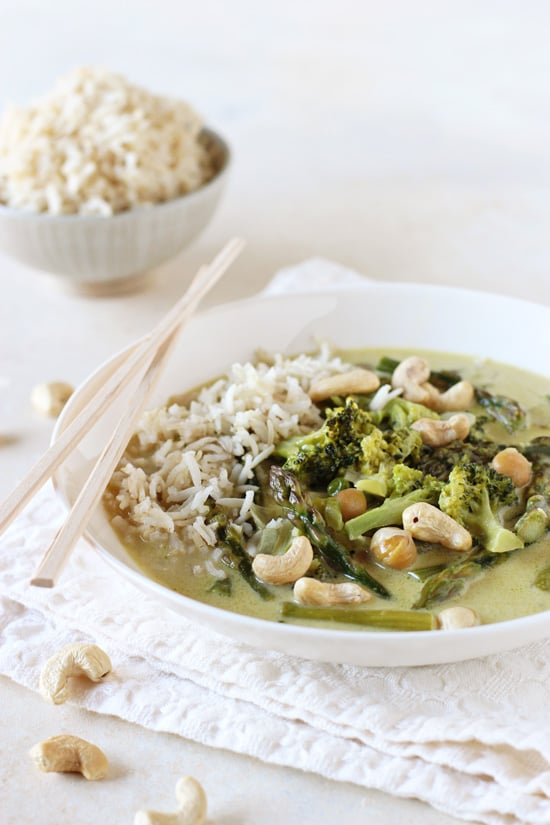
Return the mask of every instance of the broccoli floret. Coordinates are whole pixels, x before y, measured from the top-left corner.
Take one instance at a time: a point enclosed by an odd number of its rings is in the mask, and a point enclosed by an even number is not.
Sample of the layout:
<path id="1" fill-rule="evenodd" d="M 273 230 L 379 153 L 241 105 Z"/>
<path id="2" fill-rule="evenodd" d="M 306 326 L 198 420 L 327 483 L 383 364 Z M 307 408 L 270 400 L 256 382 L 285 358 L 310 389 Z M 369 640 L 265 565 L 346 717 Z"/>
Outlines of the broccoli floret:
<path id="1" fill-rule="evenodd" d="M 372 432 L 362 440 L 362 456 L 359 468 L 360 479 L 356 480 L 355 486 L 364 492 L 381 497 L 386 497 L 393 487 L 392 474 L 396 463 L 400 464 L 406 459 L 416 460 L 420 454 L 422 446 L 421 436 L 417 431 L 405 429 L 394 431 L 382 431 L 377 428 L 373 428 Z"/>
<path id="2" fill-rule="evenodd" d="M 279 443 L 274 452 L 275 456 L 285 459 L 284 469 L 294 474 L 301 482 L 314 489 L 323 489 L 342 469 L 357 463 L 362 457 L 362 439 L 374 429 L 370 413 L 359 408 L 355 401 L 348 399 L 345 407 L 329 408 L 326 412 L 327 417 L 322 427 L 308 434 L 291 438 Z"/>
<path id="3" fill-rule="evenodd" d="M 440 415 L 424 405 L 408 401 L 402 398 L 398 397 L 392 399 L 378 412 L 373 414 L 373 419 L 376 424 L 387 424 L 391 429 L 396 430 L 407 429 L 416 421 L 421 418 L 439 419 Z"/>
<path id="4" fill-rule="evenodd" d="M 361 440 L 360 472 L 366 476 L 376 474 L 388 464 L 390 465 L 390 471 L 392 462 L 389 450 L 389 446 L 381 430 L 374 426 L 370 433 Z"/>
<path id="5" fill-rule="evenodd" d="M 397 496 L 404 495 L 422 486 L 424 475 L 421 471 L 402 463 L 398 463 L 391 466 L 387 462 L 379 469 L 378 473 L 357 479 L 355 483 L 355 487 L 365 493 L 385 498 L 390 494 Z"/>
<path id="6" fill-rule="evenodd" d="M 418 460 L 423 445 L 422 438 L 419 432 L 408 428 L 396 430 L 390 433 L 386 433 L 386 441 L 388 445 L 388 451 L 394 461 L 401 462 L 408 458 L 413 464 Z"/>
<path id="7" fill-rule="evenodd" d="M 524 541 L 513 532 L 502 525 L 497 514 L 499 509 L 507 505 L 517 502 L 517 494 L 511 480 L 506 476 L 499 474 L 491 468 L 472 463 L 465 463 L 454 467 L 449 476 L 448 483 L 443 487 L 439 500 L 439 507 L 466 528 L 482 545 L 490 553 L 500 553 L 515 550 L 524 546 Z"/>
<path id="8" fill-rule="evenodd" d="M 416 430 L 404 429 L 383 432 L 374 426 L 372 430 L 361 442 L 362 454 L 359 471 L 364 475 L 371 475 L 378 472 L 386 467 L 390 473 L 395 462 L 401 462 L 408 458 L 413 462 L 419 457 L 422 446 L 422 440 L 420 435 Z"/>
<path id="9" fill-rule="evenodd" d="M 392 469 L 391 490 L 392 495 L 397 496 L 402 496 L 436 481 L 430 477 L 425 477 L 422 471 L 398 462 Z"/>
<path id="10" fill-rule="evenodd" d="M 472 463 L 484 466 L 490 464 L 495 455 L 501 450 L 503 446 L 487 438 L 474 426 L 466 440 L 457 440 L 447 445 L 435 448 L 423 446 L 415 463 L 416 467 L 443 480 L 447 480 L 452 469 L 458 464 L 467 464 Z"/>
<path id="11" fill-rule="evenodd" d="M 345 523 L 345 530 L 349 539 L 356 539 L 365 533 L 385 526 L 401 524 L 403 511 L 410 505 L 419 502 L 426 502 L 435 503 L 441 491 L 442 483 L 433 477 L 425 475 L 402 464 L 395 464 L 389 481 L 391 493 L 380 506 L 368 509 L 365 513 Z"/>

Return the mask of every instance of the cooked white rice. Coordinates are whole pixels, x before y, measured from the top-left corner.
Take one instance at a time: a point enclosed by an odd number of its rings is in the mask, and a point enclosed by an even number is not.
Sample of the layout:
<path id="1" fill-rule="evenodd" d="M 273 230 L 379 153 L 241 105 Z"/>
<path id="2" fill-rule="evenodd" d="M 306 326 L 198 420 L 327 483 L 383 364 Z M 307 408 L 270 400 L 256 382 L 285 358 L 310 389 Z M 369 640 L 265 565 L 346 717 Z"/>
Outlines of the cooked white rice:
<path id="1" fill-rule="evenodd" d="M 243 527 L 245 534 L 251 533 L 250 508 L 254 499 L 254 468 L 270 455 L 279 441 L 321 425 L 322 421 L 318 408 L 311 402 L 308 393 L 309 385 L 319 378 L 348 370 L 350 366 L 323 346 L 317 356 L 260 356 L 256 363 L 234 364 L 227 375 L 201 390 L 187 406 L 174 403 L 145 413 L 139 428 L 113 478 L 107 496 L 109 505 L 123 515 L 131 536 L 158 543 L 176 552 L 201 551 L 206 562 L 196 565 L 196 574 L 206 569 L 213 575 L 223 575 L 216 564 L 220 554 L 214 529 L 207 523 L 214 510 L 225 512 L 231 521 Z"/>
<path id="2" fill-rule="evenodd" d="M 137 206 L 165 201 L 195 190 L 213 175 L 211 158 L 199 139 L 203 122 L 187 103 L 155 95 L 129 83 L 121 76 L 101 69 L 84 67 L 77 69 L 59 81 L 51 93 L 27 108 L 8 108 L 0 122 L 0 202 L 17 209 L 55 214 L 95 214 L 108 216 Z"/>

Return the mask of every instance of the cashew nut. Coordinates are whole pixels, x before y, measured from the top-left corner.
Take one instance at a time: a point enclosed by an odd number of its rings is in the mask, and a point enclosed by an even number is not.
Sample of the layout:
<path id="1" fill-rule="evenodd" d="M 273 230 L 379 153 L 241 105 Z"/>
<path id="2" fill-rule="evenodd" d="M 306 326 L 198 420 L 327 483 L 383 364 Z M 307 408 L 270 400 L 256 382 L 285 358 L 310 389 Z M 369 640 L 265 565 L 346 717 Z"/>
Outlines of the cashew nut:
<path id="1" fill-rule="evenodd" d="M 111 662 L 107 654 L 96 645 L 87 643 L 73 643 L 62 648 L 48 660 L 43 667 L 40 677 L 39 689 L 42 696 L 54 704 L 60 704 L 66 701 L 68 697 L 68 677 L 84 675 L 94 682 L 98 682 L 111 671 Z"/>
<path id="2" fill-rule="evenodd" d="M 172 814 L 149 811 L 138 811 L 134 818 L 134 825 L 203 825 L 206 819 L 207 807 L 207 799 L 203 788 L 197 780 L 189 775 L 180 779 L 176 785 L 175 794 L 180 806 L 177 812 Z"/>
<path id="3" fill-rule="evenodd" d="M 302 577 L 296 581 L 293 591 L 294 599 L 303 605 L 324 606 L 361 603 L 369 600 L 372 596 L 366 589 L 353 582 L 346 582 L 336 583 L 322 582 L 312 578 Z"/>
<path id="4" fill-rule="evenodd" d="M 304 536 L 299 536 L 294 539 L 286 552 L 280 555 L 257 554 L 253 560 L 252 567 L 256 576 L 263 581 L 273 584 L 280 584 L 293 583 L 307 572 L 313 560 L 313 552 L 311 544 L 308 538 Z"/>
<path id="5" fill-rule="evenodd" d="M 420 418 L 411 425 L 411 428 L 419 432 L 423 443 L 431 447 L 438 447 L 446 445 L 456 440 L 464 440 L 468 435 L 470 431 L 470 419 L 468 415 L 464 413 L 457 413 L 446 419 L 440 419 Z"/>
<path id="6" fill-rule="evenodd" d="M 459 606 L 454 606 L 442 610 L 438 615 L 438 622 L 441 629 L 446 630 L 451 630 L 472 627 L 480 624 L 479 619 L 476 613 L 470 608 Z"/>
<path id="7" fill-rule="evenodd" d="M 394 569 L 403 569 L 410 566 L 417 559 L 417 550 L 411 533 L 405 530 L 395 527 L 384 527 L 379 529 L 373 534 L 370 544 L 370 552 L 377 560 L 385 565 Z"/>
<path id="8" fill-rule="evenodd" d="M 57 417 L 61 412 L 74 390 L 72 386 L 63 382 L 52 382 L 35 385 L 31 393 L 31 402 L 35 409 L 42 414 Z"/>
<path id="9" fill-rule="evenodd" d="M 443 393 L 438 393 L 434 398 L 434 409 L 439 412 L 461 410 L 466 410 L 472 405 L 474 398 L 474 389 L 472 384 L 468 381 L 462 380 L 453 385 Z"/>
<path id="10" fill-rule="evenodd" d="M 408 506 L 403 513 L 403 527 L 415 538 L 425 541 L 437 543 L 451 550 L 464 551 L 471 549 L 472 545 L 472 536 L 464 527 L 451 517 L 429 503 L 421 502 Z"/>
<path id="11" fill-rule="evenodd" d="M 419 356 L 410 356 L 402 361 L 395 369 L 392 376 L 392 388 L 402 388 L 404 398 L 412 402 L 419 403 L 438 412 L 468 409 L 474 398 L 474 388 L 467 380 L 458 382 L 442 393 L 429 383 L 430 369 L 429 363 L 426 359 Z"/>
<path id="12" fill-rule="evenodd" d="M 78 772 L 88 780 L 99 780 L 106 776 L 108 768 L 108 760 L 100 748 L 76 736 L 62 734 L 64 735 L 54 736 L 34 746 L 30 751 L 30 755 L 41 770 L 47 772 Z"/>
<path id="13" fill-rule="evenodd" d="M 532 474 L 532 463 L 514 447 L 509 447 L 502 450 L 494 456 L 492 464 L 493 469 L 498 473 L 509 477 L 512 481 L 515 487 L 522 487 L 530 481 Z"/>
<path id="14" fill-rule="evenodd" d="M 402 360 L 393 372 L 391 384 L 394 389 L 400 388 L 403 390 L 402 397 L 414 403 L 420 403 L 430 407 L 430 402 L 438 391 L 428 382 L 430 374 L 430 367 L 427 360 L 419 356 L 411 356 Z"/>
<path id="15" fill-rule="evenodd" d="M 336 395 L 368 394 L 378 389 L 380 385 L 380 381 L 377 375 L 372 371 L 361 368 L 357 368 L 350 371 L 320 379 L 314 382 L 309 389 L 309 396 L 313 402 L 318 402 Z"/>

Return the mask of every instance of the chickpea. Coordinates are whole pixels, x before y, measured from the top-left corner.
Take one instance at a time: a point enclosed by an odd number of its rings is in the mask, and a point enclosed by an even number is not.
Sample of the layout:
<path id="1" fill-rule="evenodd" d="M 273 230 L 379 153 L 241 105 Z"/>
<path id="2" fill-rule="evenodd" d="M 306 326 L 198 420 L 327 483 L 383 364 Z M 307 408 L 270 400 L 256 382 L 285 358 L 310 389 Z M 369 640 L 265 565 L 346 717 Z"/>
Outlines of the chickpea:
<path id="1" fill-rule="evenodd" d="M 403 569 L 413 564 L 417 557 L 417 550 L 413 538 L 409 532 L 400 528 L 392 527 L 383 527 L 376 531 L 371 538 L 370 551 L 376 560 L 388 567 L 395 569 Z"/>
<path id="2" fill-rule="evenodd" d="M 509 447 L 502 450 L 494 456 L 492 463 L 493 469 L 498 473 L 509 477 L 512 481 L 515 487 L 522 487 L 530 481 L 532 473 L 532 464 L 514 447 Z"/>
<path id="3" fill-rule="evenodd" d="M 336 495 L 341 511 L 343 521 L 346 522 L 364 513 L 367 509 L 367 504 L 365 496 L 361 491 L 354 488 L 350 488 L 341 491 Z"/>

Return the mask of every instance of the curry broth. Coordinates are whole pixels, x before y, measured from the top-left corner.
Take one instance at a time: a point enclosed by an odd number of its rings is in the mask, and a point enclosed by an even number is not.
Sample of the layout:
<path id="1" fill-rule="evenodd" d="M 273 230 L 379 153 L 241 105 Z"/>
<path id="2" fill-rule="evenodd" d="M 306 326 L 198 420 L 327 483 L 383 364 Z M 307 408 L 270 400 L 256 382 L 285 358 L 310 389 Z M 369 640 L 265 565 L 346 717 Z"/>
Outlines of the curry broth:
<path id="1" fill-rule="evenodd" d="M 129 554 L 149 578 L 192 599 L 234 612 L 274 621 L 280 620 L 280 603 L 292 600 L 292 585 L 269 586 L 273 598 L 264 600 L 249 587 L 239 574 L 227 568 L 227 574 L 231 582 L 231 593 L 227 594 L 211 589 L 216 579 L 205 573 L 194 575 L 193 566 L 205 559 L 200 551 L 183 553 L 132 537 L 118 518 L 115 527 Z M 504 562 L 486 570 L 477 578 L 473 579 L 462 594 L 441 603 L 437 609 L 458 604 L 475 609 L 482 624 L 497 622 L 550 609 L 550 593 L 534 587 L 533 582 L 539 571 L 550 565 L 550 537 L 515 552 Z M 457 370 L 465 379 L 492 392 L 510 396 L 532 411 L 532 426 L 512 436 L 499 424 L 494 425 L 494 437 L 501 443 L 511 444 L 528 441 L 540 435 L 550 435 L 550 379 L 507 365 L 460 355 L 415 351 L 427 358 L 434 369 Z M 423 585 L 404 571 L 395 571 L 368 561 L 365 567 L 393 594 L 390 601 L 373 596 L 365 608 L 394 608 L 409 609 L 420 593 Z M 367 349 L 338 353 L 352 363 L 373 367 L 384 354 L 400 360 L 412 351 Z M 427 566 L 443 559 L 448 563 L 460 560 L 460 552 L 432 550 L 420 553 L 413 568 Z M 308 622 L 318 627 L 329 623 Z"/>

